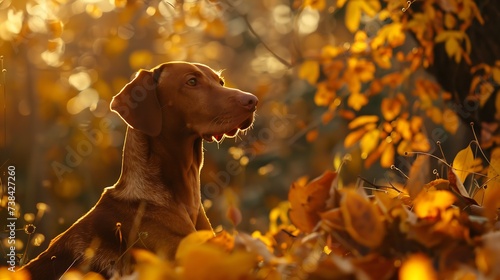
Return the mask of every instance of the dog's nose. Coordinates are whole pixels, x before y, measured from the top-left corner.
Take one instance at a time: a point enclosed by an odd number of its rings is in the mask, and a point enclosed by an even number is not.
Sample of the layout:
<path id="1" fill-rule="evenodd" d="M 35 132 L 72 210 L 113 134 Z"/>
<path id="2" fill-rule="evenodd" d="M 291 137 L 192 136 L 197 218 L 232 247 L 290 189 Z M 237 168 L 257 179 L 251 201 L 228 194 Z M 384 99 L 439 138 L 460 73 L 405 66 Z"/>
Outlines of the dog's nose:
<path id="1" fill-rule="evenodd" d="M 258 98 L 254 95 L 252 94 L 246 93 L 242 95 L 241 95 L 239 99 L 239 103 L 244 107 L 250 110 L 255 110 L 258 102 Z"/>

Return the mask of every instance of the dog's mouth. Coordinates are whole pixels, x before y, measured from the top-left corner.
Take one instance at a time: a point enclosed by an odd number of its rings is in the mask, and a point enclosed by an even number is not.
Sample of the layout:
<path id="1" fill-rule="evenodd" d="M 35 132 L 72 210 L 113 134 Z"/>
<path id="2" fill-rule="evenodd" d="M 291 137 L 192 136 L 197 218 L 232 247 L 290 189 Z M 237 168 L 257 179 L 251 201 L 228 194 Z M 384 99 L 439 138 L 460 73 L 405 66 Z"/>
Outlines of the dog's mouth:
<path id="1" fill-rule="evenodd" d="M 215 142 L 219 143 L 223 141 L 224 138 L 233 138 L 237 136 L 239 132 L 244 131 L 245 131 L 250 128 L 253 122 L 253 114 L 251 117 L 246 119 L 241 123 L 233 128 L 223 132 L 217 133 L 204 134 L 202 137 L 205 141 L 210 142 Z"/>

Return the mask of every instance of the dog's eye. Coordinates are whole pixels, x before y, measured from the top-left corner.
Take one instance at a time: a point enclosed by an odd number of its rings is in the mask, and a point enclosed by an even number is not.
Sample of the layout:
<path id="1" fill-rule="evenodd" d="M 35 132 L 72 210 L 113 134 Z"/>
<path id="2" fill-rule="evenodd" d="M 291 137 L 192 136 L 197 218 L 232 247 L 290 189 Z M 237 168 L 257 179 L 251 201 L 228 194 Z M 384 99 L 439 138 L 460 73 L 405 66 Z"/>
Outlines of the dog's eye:
<path id="1" fill-rule="evenodd" d="M 224 86 L 225 82 L 224 84 L 224 80 L 221 79 L 219 82 L 221 86 Z"/>
<path id="2" fill-rule="evenodd" d="M 190 78 L 186 83 L 187 85 L 192 86 L 196 86 L 197 84 L 197 79 L 193 77 L 194 78 Z"/>

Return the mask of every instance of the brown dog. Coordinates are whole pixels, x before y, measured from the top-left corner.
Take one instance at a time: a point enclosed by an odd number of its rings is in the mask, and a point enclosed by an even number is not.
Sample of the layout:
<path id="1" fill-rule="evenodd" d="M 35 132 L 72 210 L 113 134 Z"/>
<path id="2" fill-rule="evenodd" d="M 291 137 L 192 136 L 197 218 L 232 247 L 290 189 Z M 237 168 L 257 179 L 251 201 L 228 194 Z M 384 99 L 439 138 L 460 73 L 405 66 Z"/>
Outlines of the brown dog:
<path id="1" fill-rule="evenodd" d="M 67 230 L 52 240 L 47 250 L 23 267 L 32 274 L 32 279 L 57 279 L 71 268 L 95 271 L 109 277 L 116 273 L 122 274 L 130 272 L 130 263 L 127 259 L 127 252 L 132 247 L 146 248 L 167 259 L 173 259 L 180 239 L 197 230 L 212 228 L 201 203 L 200 184 L 200 170 L 203 164 L 202 140 L 219 141 L 224 137 L 233 137 L 240 131 L 249 128 L 253 121 L 258 100 L 254 95 L 235 89 L 226 88 L 222 79 L 217 73 L 205 65 L 182 62 L 163 63 L 150 71 L 143 70 L 114 97 L 110 106 L 129 125 L 123 150 L 122 173 L 116 184 L 105 189 L 100 199 L 94 207 Z"/>

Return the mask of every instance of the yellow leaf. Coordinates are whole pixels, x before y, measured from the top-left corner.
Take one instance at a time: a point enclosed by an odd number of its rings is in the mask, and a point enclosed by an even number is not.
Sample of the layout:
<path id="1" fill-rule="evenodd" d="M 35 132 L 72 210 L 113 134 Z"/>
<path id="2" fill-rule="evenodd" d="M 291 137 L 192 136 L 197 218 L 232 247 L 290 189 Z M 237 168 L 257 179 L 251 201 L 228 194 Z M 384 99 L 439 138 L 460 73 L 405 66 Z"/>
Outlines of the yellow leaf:
<path id="1" fill-rule="evenodd" d="M 351 52 L 357 54 L 364 52 L 368 47 L 367 39 L 367 35 L 366 32 L 359 30 L 361 31 L 357 31 L 354 37 L 354 42 L 351 46 Z"/>
<path id="2" fill-rule="evenodd" d="M 0 268 L 0 279 L 5 280 L 26 280 L 30 279 L 30 276 L 28 271 L 26 270 L 16 270 L 16 272 L 14 274 L 12 271 L 8 270 L 7 266 L 4 265 L 6 264 L 2 264 L 2 266 Z"/>
<path id="3" fill-rule="evenodd" d="M 420 280 L 424 279 L 429 280 L 434 280 L 438 279 L 436 272 L 433 267 L 432 261 L 425 255 L 421 253 L 416 253 L 418 254 L 411 255 L 408 259 L 404 261 L 400 269 L 399 274 L 399 280 Z"/>
<path id="4" fill-rule="evenodd" d="M 320 71 L 320 66 L 318 61 L 310 60 L 306 60 L 301 66 L 299 70 L 299 78 L 303 79 L 307 81 L 312 85 L 315 85 L 319 77 Z"/>
<path id="5" fill-rule="evenodd" d="M 443 111 L 442 118 L 443 125 L 445 129 L 445 130 L 453 134 L 457 134 L 456 133 L 460 124 L 460 120 L 456 113 L 452 110 L 450 109 L 446 109 Z"/>
<path id="6" fill-rule="evenodd" d="M 402 108 L 402 104 L 400 100 L 396 98 L 384 98 L 381 103 L 381 111 L 383 116 L 386 121 L 391 121 L 395 119 L 400 113 Z"/>
<path id="7" fill-rule="evenodd" d="M 472 150 L 470 146 L 467 146 L 466 148 L 458 152 L 453 161 L 452 166 L 456 171 L 456 175 L 460 180 L 463 183 L 468 175 L 472 172 L 471 170 L 474 165 L 474 156 Z"/>
<path id="8" fill-rule="evenodd" d="M 359 29 L 358 28 L 360 23 L 361 17 L 361 10 L 359 6 L 362 1 L 358 1 L 357 0 L 353 1 L 349 1 L 346 8 L 345 23 L 346 28 L 352 33 Z"/>
<path id="9" fill-rule="evenodd" d="M 334 91 L 328 88 L 328 84 L 326 82 L 322 82 L 317 85 L 317 90 L 314 97 L 314 101 L 317 106 L 327 106 L 331 104 L 335 98 L 336 96 Z"/>
<path id="10" fill-rule="evenodd" d="M 461 59 L 461 48 L 458 41 L 455 39 L 451 38 L 445 41 L 445 50 L 448 56 L 451 57 L 455 57 L 456 64 L 457 63 L 459 63 Z"/>
<path id="11" fill-rule="evenodd" d="M 326 45 L 328 46 L 324 46 L 321 51 L 321 57 L 324 58 L 334 58 L 336 57 L 344 51 L 345 50 L 341 47 L 337 47 L 330 45 Z"/>
<path id="12" fill-rule="evenodd" d="M 336 2 L 338 8 L 339 8 L 343 7 L 347 0 L 337 0 L 337 4 Z"/>
<path id="13" fill-rule="evenodd" d="M 149 251 L 142 249 L 133 249 L 132 252 L 133 257 L 136 264 L 135 266 L 135 270 L 139 275 L 139 280 L 154 279 L 170 279 L 169 275 L 170 276 L 174 274 L 174 270 L 172 266 L 166 261 L 161 259 L 155 254 Z"/>
<path id="14" fill-rule="evenodd" d="M 449 29 L 454 29 L 454 28 L 456 24 L 456 20 L 453 14 L 449 13 L 446 13 L 445 16 L 444 23 L 446 28 Z"/>
<path id="15" fill-rule="evenodd" d="M 214 237 L 214 233 L 210 230 L 202 230 L 191 233 L 180 241 L 176 254 L 176 259 L 180 259 L 185 257 L 189 252 L 191 250 L 195 247 L 199 246 L 199 245 L 204 243 Z"/>
<path id="16" fill-rule="evenodd" d="M 380 161 L 382 167 L 387 168 L 394 164 L 395 150 L 395 149 L 391 142 L 382 153 Z"/>
<path id="17" fill-rule="evenodd" d="M 443 190 L 437 190 L 433 191 L 421 191 L 417 196 L 414 201 L 414 211 L 416 215 L 420 218 L 435 218 L 439 216 L 443 212 L 454 203 L 456 198 L 451 192 Z"/>
<path id="18" fill-rule="evenodd" d="M 379 118 L 378 116 L 374 115 L 362 115 L 364 116 L 360 116 L 355 119 L 348 124 L 348 128 L 352 130 L 370 123 L 374 123 L 378 122 Z"/>
<path id="19" fill-rule="evenodd" d="M 352 189 L 342 189 L 342 196 L 340 204 L 340 208 L 342 213 L 342 217 L 347 231 L 355 241 L 363 245 L 374 248 L 381 244 L 385 236 L 385 228 L 378 210 L 375 205 Z"/>
<path id="20" fill-rule="evenodd" d="M 367 104 L 368 104 L 368 99 L 365 94 L 364 94 L 357 92 L 353 92 L 349 95 L 348 100 L 348 105 L 355 110 L 358 111 L 364 106 Z"/>
<path id="21" fill-rule="evenodd" d="M 379 142 L 380 132 L 378 129 L 373 129 L 367 133 L 361 138 L 360 142 L 360 146 L 362 154 L 366 155 L 366 156 L 376 148 Z"/>
<path id="22" fill-rule="evenodd" d="M 374 17 L 378 11 L 382 8 L 379 0 L 353 0 L 348 2 L 346 9 L 345 24 L 348 30 L 353 33 L 358 30 L 361 18 L 363 12 L 369 16 Z"/>
<path id="23" fill-rule="evenodd" d="M 237 251 L 231 254 L 224 251 L 216 246 L 209 244 L 203 244 L 192 248 L 192 249 L 187 252 L 186 256 L 182 258 L 183 272 L 183 279 L 199 279 L 214 280 L 221 279 L 230 280 L 249 279 L 251 270 L 258 263 L 255 254 L 244 251 Z"/>

